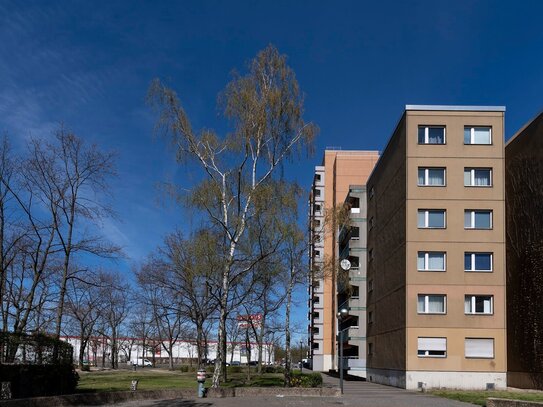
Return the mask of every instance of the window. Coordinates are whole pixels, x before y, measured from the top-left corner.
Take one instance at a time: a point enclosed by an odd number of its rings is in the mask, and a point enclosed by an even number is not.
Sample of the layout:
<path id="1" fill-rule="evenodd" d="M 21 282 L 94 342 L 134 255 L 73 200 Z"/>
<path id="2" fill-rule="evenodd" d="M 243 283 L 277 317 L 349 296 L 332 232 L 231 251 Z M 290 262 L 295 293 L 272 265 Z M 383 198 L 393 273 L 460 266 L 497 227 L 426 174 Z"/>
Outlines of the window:
<path id="1" fill-rule="evenodd" d="M 320 212 L 321 210 L 321 206 L 320 204 L 316 204 L 314 207 L 314 211 L 316 212 Z"/>
<path id="2" fill-rule="evenodd" d="M 316 182 L 320 182 L 321 180 L 321 174 L 315 174 L 315 180 Z"/>
<path id="3" fill-rule="evenodd" d="M 490 338 L 465 338 L 465 358 L 494 358 L 494 339 Z"/>
<path id="4" fill-rule="evenodd" d="M 374 346 L 373 343 L 368 343 L 368 355 L 373 355 L 374 350 Z"/>
<path id="5" fill-rule="evenodd" d="M 350 239 L 355 240 L 359 240 L 360 238 L 360 228 L 358 227 L 351 227 L 350 232 Z"/>
<path id="6" fill-rule="evenodd" d="M 320 250 L 315 250 L 315 251 L 314 254 L 315 252 L 315 257 L 320 257 Z"/>
<path id="7" fill-rule="evenodd" d="M 374 197 L 375 192 L 374 187 L 371 187 L 369 193 L 370 199 Z"/>
<path id="8" fill-rule="evenodd" d="M 446 295 L 418 295 L 418 299 L 417 312 L 420 314 L 446 314 Z"/>
<path id="9" fill-rule="evenodd" d="M 438 338 L 422 337 L 418 337 L 418 357 L 446 357 L 446 338 Z"/>
<path id="10" fill-rule="evenodd" d="M 319 189 L 315 189 L 315 197 L 320 197 L 321 195 L 321 190 Z"/>
<path id="11" fill-rule="evenodd" d="M 368 283 L 368 292 L 372 292 L 373 290 L 373 280 L 369 280 Z"/>
<path id="12" fill-rule="evenodd" d="M 445 126 L 418 126 L 418 144 L 445 144 Z"/>
<path id="13" fill-rule="evenodd" d="M 469 144 L 490 145 L 491 143 L 491 127 L 464 127 L 464 144 Z"/>
<path id="14" fill-rule="evenodd" d="M 492 253 L 465 252 L 464 265 L 465 263 L 464 269 L 465 271 L 478 272 L 492 272 Z"/>
<path id="15" fill-rule="evenodd" d="M 492 229 L 492 210 L 465 210 L 464 222 L 465 224 L 465 229 Z"/>
<path id="16" fill-rule="evenodd" d="M 445 186 L 445 168 L 430 168 L 418 167 L 418 186 Z"/>
<path id="17" fill-rule="evenodd" d="M 312 345 L 312 349 L 315 350 L 319 350 L 319 343 L 317 342 L 313 342 Z"/>
<path id="18" fill-rule="evenodd" d="M 369 261 L 373 261 L 374 257 L 374 253 L 373 249 L 369 249 L 368 253 Z"/>
<path id="19" fill-rule="evenodd" d="M 417 267 L 418 271 L 446 271 L 446 252 L 418 252 Z"/>
<path id="20" fill-rule="evenodd" d="M 493 296 L 487 295 L 465 295 L 465 314 L 484 314 L 488 315 L 493 314 Z"/>
<path id="21" fill-rule="evenodd" d="M 371 311 L 369 311 L 367 317 L 368 324 L 373 323 L 373 312 Z"/>
<path id="22" fill-rule="evenodd" d="M 313 303 L 315 304 L 319 304 L 320 302 L 320 297 L 313 297 Z"/>
<path id="23" fill-rule="evenodd" d="M 373 229 L 373 228 L 375 225 L 375 221 L 373 215 L 371 218 L 370 216 L 369 223 L 369 230 Z"/>
<path id="24" fill-rule="evenodd" d="M 488 186 L 492 186 L 492 168 L 464 168 L 464 186 L 481 187 Z"/>
<path id="25" fill-rule="evenodd" d="M 441 209 L 435 210 L 418 210 L 418 228 L 445 228 L 445 210 Z"/>

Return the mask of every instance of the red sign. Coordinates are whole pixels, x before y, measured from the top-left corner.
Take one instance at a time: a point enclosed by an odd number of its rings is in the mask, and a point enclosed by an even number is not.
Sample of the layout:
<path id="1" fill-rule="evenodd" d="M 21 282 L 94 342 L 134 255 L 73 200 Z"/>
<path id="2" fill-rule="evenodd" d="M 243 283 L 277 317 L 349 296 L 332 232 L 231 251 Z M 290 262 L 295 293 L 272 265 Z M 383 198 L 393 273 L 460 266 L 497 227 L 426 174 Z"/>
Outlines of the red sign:
<path id="1" fill-rule="evenodd" d="M 238 322 L 238 326 L 242 328 L 255 327 L 260 327 L 262 323 L 263 315 L 261 314 L 249 314 L 247 315 L 238 315 L 237 318 Z"/>

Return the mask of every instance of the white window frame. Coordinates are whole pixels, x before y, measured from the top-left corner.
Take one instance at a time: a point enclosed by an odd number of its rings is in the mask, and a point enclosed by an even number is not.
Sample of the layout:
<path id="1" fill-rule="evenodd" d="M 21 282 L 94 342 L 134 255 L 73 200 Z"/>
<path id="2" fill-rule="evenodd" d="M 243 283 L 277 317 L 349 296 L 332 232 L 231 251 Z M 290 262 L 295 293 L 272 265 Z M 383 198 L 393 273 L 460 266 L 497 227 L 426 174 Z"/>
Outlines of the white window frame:
<path id="1" fill-rule="evenodd" d="M 463 186 L 468 187 L 474 187 L 485 188 L 492 187 L 493 185 L 493 169 L 491 168 L 477 167 L 478 168 L 472 167 L 465 167 L 464 170 L 464 174 L 469 171 L 470 173 L 470 184 L 466 185 L 465 181 Z M 475 171 L 480 171 L 482 170 L 488 170 L 489 174 L 490 184 L 486 185 L 475 185 Z M 464 176 L 464 181 L 465 179 L 465 174 Z"/>
<path id="2" fill-rule="evenodd" d="M 465 295 L 465 300 L 469 297 L 470 299 L 470 309 L 468 313 L 464 308 L 465 313 L 465 315 L 493 315 L 494 313 L 494 308 L 493 310 L 494 302 L 494 297 L 493 295 L 483 294 L 469 294 Z M 476 305 L 475 305 L 477 296 L 478 297 L 489 297 L 490 299 L 490 312 L 476 312 Z M 465 302 L 464 303 L 464 307 L 465 307 Z"/>
<path id="3" fill-rule="evenodd" d="M 490 126 L 478 125 L 474 126 L 464 126 L 464 133 L 466 129 L 470 129 L 470 142 L 466 144 L 466 140 L 464 138 L 464 144 L 467 145 L 492 145 L 492 127 Z M 474 142 L 475 136 L 475 129 L 478 129 L 476 128 L 484 129 L 488 129 L 489 131 L 489 143 L 476 143 Z"/>
<path id="4" fill-rule="evenodd" d="M 470 359 L 495 359 L 495 342 L 494 338 L 465 338 L 465 358 Z M 492 347 L 492 353 L 485 352 L 475 353 L 478 351 L 471 349 L 473 350 L 469 351 L 469 347 L 473 348 L 476 342 L 480 342 L 482 345 L 485 341 L 487 344 L 491 343 Z M 469 342 L 472 342 L 471 346 L 469 346 Z M 469 354 L 468 352 L 474 352 Z"/>
<path id="5" fill-rule="evenodd" d="M 447 220 L 446 217 L 446 210 L 444 209 L 418 209 L 417 214 L 417 227 L 420 229 L 446 229 Z M 429 213 L 431 212 L 443 212 L 443 226 L 436 227 L 434 226 L 428 226 L 429 224 Z M 418 223 L 418 216 L 420 212 L 424 212 L 425 219 L 424 222 L 424 226 L 419 226 Z"/>
<path id="6" fill-rule="evenodd" d="M 418 167 L 417 176 L 417 186 L 438 187 L 442 187 L 446 186 L 446 168 L 444 167 Z M 443 174 L 443 183 L 441 184 L 430 184 L 429 181 L 429 170 L 442 170 Z M 422 184 L 419 183 L 419 171 L 422 171 L 420 170 L 424 170 L 424 180 Z"/>
<path id="7" fill-rule="evenodd" d="M 465 266 L 465 259 L 464 262 L 464 271 L 467 272 L 479 272 L 483 273 L 487 272 L 488 273 L 493 272 L 493 253 L 491 252 L 465 252 L 464 255 L 465 256 L 469 254 L 471 258 L 471 269 L 466 269 Z M 480 269 L 476 269 L 475 266 L 475 256 L 478 254 L 486 254 L 490 255 L 490 269 L 488 270 Z"/>
<path id="8" fill-rule="evenodd" d="M 447 259 L 446 252 L 436 251 L 419 251 L 417 254 L 417 271 L 445 272 L 447 267 Z M 429 258 L 431 253 L 439 253 L 443 254 L 443 260 L 444 268 L 442 269 L 433 269 L 429 268 Z M 424 255 L 424 267 L 425 268 L 421 269 L 418 267 L 418 263 L 419 257 L 422 252 Z"/>
<path id="9" fill-rule="evenodd" d="M 417 129 L 417 140 L 419 145 L 445 145 L 447 140 L 446 139 L 446 126 L 442 125 L 419 125 Z M 438 128 L 443 129 L 443 143 L 429 143 L 429 129 L 431 128 Z M 420 140 L 418 139 L 419 135 L 418 133 L 421 128 L 424 128 L 425 132 L 424 138 L 424 142 L 420 144 Z"/>
<path id="10" fill-rule="evenodd" d="M 493 228 L 493 210 L 488 209 L 467 209 L 463 212 L 469 212 L 470 214 L 470 226 L 466 226 L 464 223 L 464 229 L 486 230 L 492 230 Z M 487 213 L 487 211 L 490 215 L 490 227 L 486 228 L 479 228 L 475 227 L 476 222 L 475 221 L 475 216 L 477 212 L 482 213 Z"/>
<path id="11" fill-rule="evenodd" d="M 418 337 L 417 344 L 417 354 L 419 358 L 447 358 L 447 338 L 439 337 Z M 444 352 L 441 354 L 430 354 L 430 352 Z M 423 352 L 423 354 L 420 353 Z"/>
<path id="12" fill-rule="evenodd" d="M 443 315 L 447 313 L 447 296 L 444 294 L 418 294 L 417 297 L 417 313 L 420 315 L 428 314 L 439 315 Z M 443 312 L 430 312 L 429 309 L 429 301 L 430 297 L 441 297 L 443 300 Z M 419 310 L 419 299 L 420 297 L 424 297 L 424 307 L 423 311 Z"/>

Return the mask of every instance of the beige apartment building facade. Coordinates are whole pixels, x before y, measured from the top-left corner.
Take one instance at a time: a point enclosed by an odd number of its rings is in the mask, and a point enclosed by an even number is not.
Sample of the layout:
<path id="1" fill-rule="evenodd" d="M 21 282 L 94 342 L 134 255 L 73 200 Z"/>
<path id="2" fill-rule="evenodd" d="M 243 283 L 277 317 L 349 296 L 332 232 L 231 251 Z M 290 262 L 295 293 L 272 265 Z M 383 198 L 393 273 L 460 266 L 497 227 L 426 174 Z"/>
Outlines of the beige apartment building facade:
<path id="1" fill-rule="evenodd" d="M 378 158 L 378 151 L 359 151 L 325 150 L 322 165 L 315 167 L 315 172 L 309 200 L 309 229 L 311 245 L 309 251 L 310 271 L 308 292 L 309 296 L 308 329 L 309 333 L 310 357 L 313 371 L 328 371 L 337 367 L 337 344 L 336 340 L 337 330 L 337 295 L 336 278 L 338 258 L 338 227 L 332 216 L 326 216 L 334 211 L 338 206 L 342 205 L 349 192 L 349 185 L 364 185 Z"/>
<path id="2" fill-rule="evenodd" d="M 504 107 L 436 106 L 407 106 L 405 111 L 367 183 L 368 205 L 368 227 L 367 300 L 367 380 L 410 389 L 444 387 L 455 388 L 504 388 L 506 384 L 505 246 L 504 169 Z"/>

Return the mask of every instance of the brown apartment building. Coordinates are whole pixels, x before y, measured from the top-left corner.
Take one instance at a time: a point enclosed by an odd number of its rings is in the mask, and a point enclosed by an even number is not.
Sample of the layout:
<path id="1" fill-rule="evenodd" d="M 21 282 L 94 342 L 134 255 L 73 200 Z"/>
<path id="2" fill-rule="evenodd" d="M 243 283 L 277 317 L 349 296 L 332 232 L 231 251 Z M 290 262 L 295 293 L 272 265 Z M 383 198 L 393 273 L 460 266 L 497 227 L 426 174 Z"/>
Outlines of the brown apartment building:
<path id="1" fill-rule="evenodd" d="M 506 386 L 505 232 L 504 193 L 504 107 L 442 106 L 407 106 L 405 111 L 367 183 L 368 207 L 368 227 L 367 302 L 367 380 L 412 389 L 419 387 L 480 388 L 502 388 Z"/>
<path id="2" fill-rule="evenodd" d="M 309 202 L 309 212 L 311 245 L 309 254 L 311 275 L 308 291 L 309 297 L 309 333 L 310 355 L 313 371 L 326 371 L 336 368 L 337 298 L 335 273 L 337 272 L 338 252 L 338 226 L 331 221 L 325 219 L 325 214 L 343 203 L 349 192 L 350 184 L 364 185 L 378 158 L 378 151 L 359 151 L 325 150 L 322 165 L 316 167 Z"/>
<path id="3" fill-rule="evenodd" d="M 506 194 L 507 241 L 507 313 L 508 385 L 514 387 L 543 389 L 543 249 L 543 113 L 541 113 L 510 139 L 505 148 L 506 168 L 505 178 Z"/>

